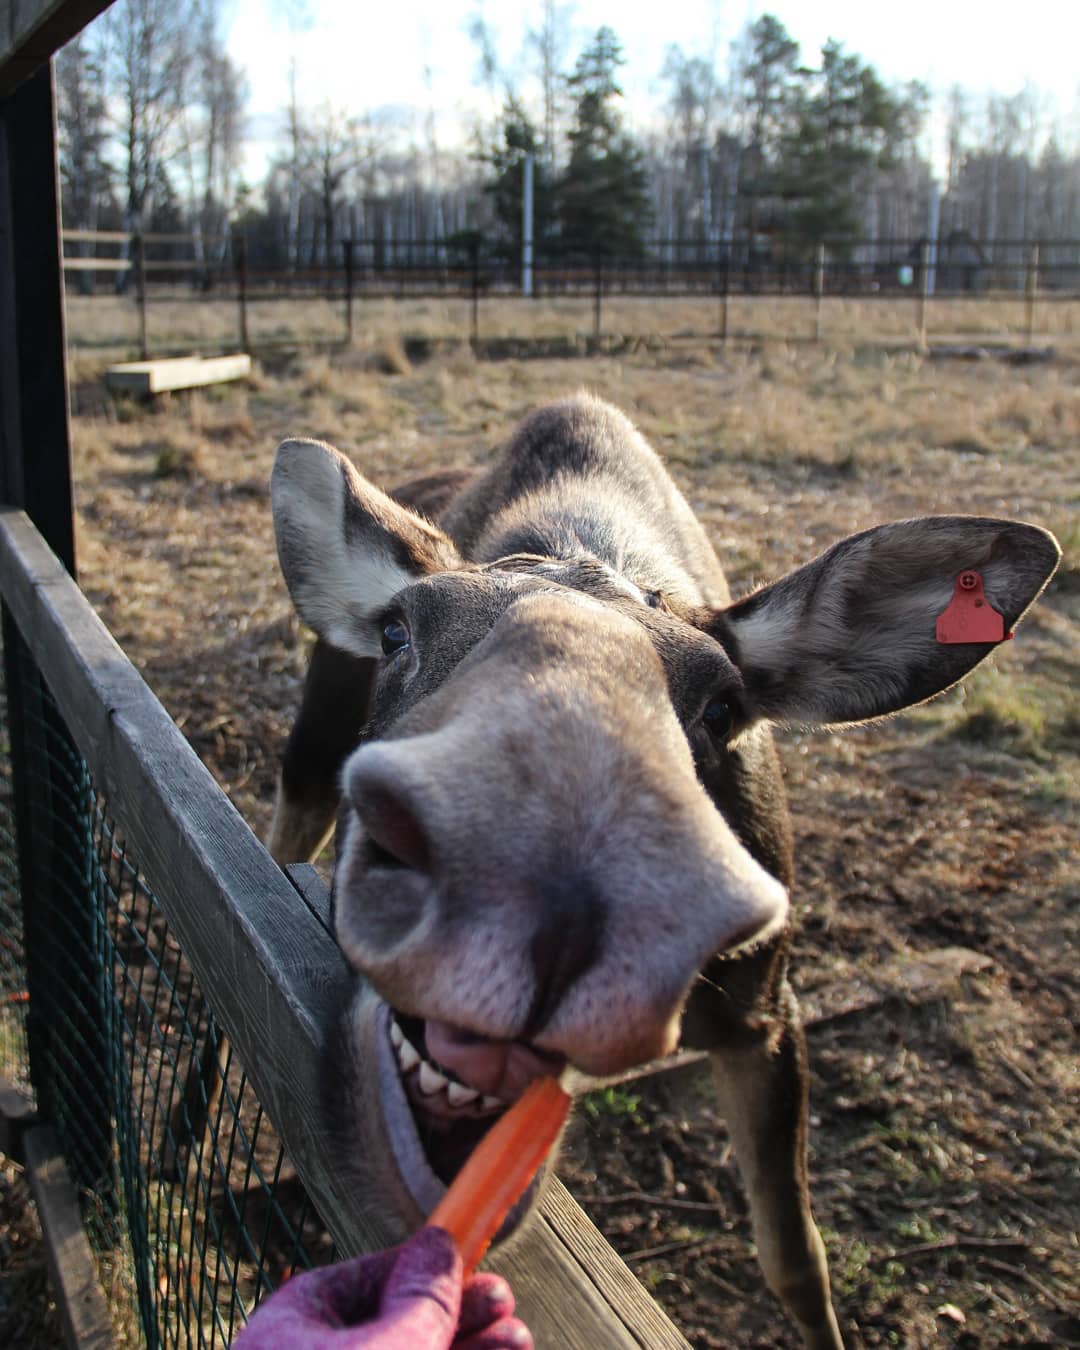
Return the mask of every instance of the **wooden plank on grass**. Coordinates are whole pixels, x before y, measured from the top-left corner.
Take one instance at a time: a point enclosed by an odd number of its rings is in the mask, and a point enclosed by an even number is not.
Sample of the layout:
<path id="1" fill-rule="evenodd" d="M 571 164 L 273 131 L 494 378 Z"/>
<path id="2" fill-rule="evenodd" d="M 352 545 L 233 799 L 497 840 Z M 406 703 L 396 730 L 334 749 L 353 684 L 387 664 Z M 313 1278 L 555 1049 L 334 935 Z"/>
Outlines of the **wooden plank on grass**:
<path id="1" fill-rule="evenodd" d="M 115 390 L 140 395 L 148 395 L 187 388 L 199 387 L 244 378 L 251 374 L 251 355 L 242 353 L 210 358 L 192 357 L 174 358 L 125 363 L 110 366 L 106 373 L 107 386 Z"/>
<path id="2" fill-rule="evenodd" d="M 0 592 L 47 682 L 133 859 L 137 860 L 220 1023 L 230 1038 L 307 1191 L 343 1254 L 382 1247 L 405 1236 L 399 1224 L 363 1197 L 364 1177 L 354 1168 L 346 1179 L 322 1112 L 324 1044 L 356 980 L 323 924 L 324 902 L 306 905 L 257 840 L 22 512 L 0 508 Z M 629 1282 L 614 1251 L 587 1236 L 592 1227 L 571 1200 L 561 1202 L 492 1265 L 512 1274 L 518 1307 L 540 1346 L 572 1350 L 641 1345 L 633 1328 L 671 1325 L 636 1281 Z M 672 1326 L 656 1344 L 683 1344 Z M 386 1159 L 370 1159 L 373 1176 Z M 566 1233 L 567 1214 L 581 1215 Z"/>
<path id="3" fill-rule="evenodd" d="M 112 244 L 127 244 L 134 236 L 128 231 L 103 231 L 84 229 L 64 228 L 61 233 L 62 242 L 88 242 Z"/>
<path id="4" fill-rule="evenodd" d="M 44 1235 L 51 1281 L 67 1344 L 73 1350 L 106 1350 L 113 1345 L 111 1324 L 97 1269 L 83 1226 L 76 1192 L 50 1126 L 38 1126 L 25 1133 L 23 1140 L 24 1164 Z"/>
<path id="5" fill-rule="evenodd" d="M 61 262 L 65 270 L 104 271 L 126 271 L 131 269 L 132 263 L 130 259 L 81 257 L 64 257 Z"/>

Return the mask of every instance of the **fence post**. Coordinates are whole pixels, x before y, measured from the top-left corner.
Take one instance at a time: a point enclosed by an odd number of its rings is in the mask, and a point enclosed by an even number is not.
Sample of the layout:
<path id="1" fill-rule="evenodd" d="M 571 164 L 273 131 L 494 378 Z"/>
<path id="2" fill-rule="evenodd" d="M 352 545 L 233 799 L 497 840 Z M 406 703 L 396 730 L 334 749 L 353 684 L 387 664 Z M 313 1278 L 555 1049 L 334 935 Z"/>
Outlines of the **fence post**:
<path id="1" fill-rule="evenodd" d="M 475 352 L 479 339 L 479 305 L 480 283 L 480 241 L 479 234 L 474 232 L 470 239 L 471 287 L 471 342 Z"/>
<path id="2" fill-rule="evenodd" d="M 132 239 L 136 292 L 136 301 L 139 315 L 140 349 L 141 360 L 149 359 L 148 338 L 147 305 L 145 249 L 144 239 L 141 232 L 135 234 Z"/>
<path id="3" fill-rule="evenodd" d="M 1038 242 L 1034 242 L 1031 246 L 1026 277 L 1026 339 L 1029 346 L 1033 344 L 1040 255 L 1040 246 Z"/>
<path id="4" fill-rule="evenodd" d="M 107 1208 L 114 1201 L 111 1123 L 111 1061 L 105 1016 L 97 922 L 87 864 L 90 845 L 89 802 L 81 763 L 66 728 L 46 697 L 40 676 L 8 611 L 3 611 L 4 679 L 7 694 L 19 871 L 27 955 L 31 1072 L 41 1110 L 58 1129 L 78 1185 L 96 1191 Z M 52 74 L 45 64 L 0 106 L 0 332 L 0 502 L 24 509 L 70 573 L 75 569 L 59 211 Z M 63 791 L 61 761 L 74 769 L 74 791 Z"/>
<path id="5" fill-rule="evenodd" d="M 603 281 L 603 260 L 598 256 L 595 260 L 594 318 L 594 341 L 598 346 L 601 338 L 601 312 Z"/>
<path id="6" fill-rule="evenodd" d="M 241 231 L 234 233 L 234 264 L 236 269 L 239 325 L 240 350 L 244 352 L 248 351 L 250 346 L 248 319 L 248 267 L 246 235 Z"/>
<path id="7" fill-rule="evenodd" d="M 353 303 L 354 269 L 353 240 L 350 238 L 343 241 L 345 277 L 346 303 L 346 343 L 351 347 L 354 340 Z"/>
<path id="8" fill-rule="evenodd" d="M 721 343 L 726 345 L 728 339 L 729 323 L 730 267 L 730 248 L 725 246 L 720 263 L 720 331 L 719 335 Z"/>
<path id="9" fill-rule="evenodd" d="M 533 239 L 534 217 L 534 154 L 530 151 L 525 154 L 523 162 L 522 275 L 522 295 L 527 298 L 533 296 Z"/>
<path id="10" fill-rule="evenodd" d="M 825 284 L 825 263 L 826 253 L 824 241 L 817 245 L 814 276 L 815 314 L 815 331 L 814 338 L 815 342 L 820 342 L 822 335 L 823 299 Z"/>
<path id="11" fill-rule="evenodd" d="M 916 324 L 919 347 L 924 349 L 926 345 L 927 323 L 927 316 L 930 270 L 929 266 L 930 254 L 930 244 L 924 241 L 920 246 L 919 261 L 920 270 L 917 297 L 917 311 Z"/>

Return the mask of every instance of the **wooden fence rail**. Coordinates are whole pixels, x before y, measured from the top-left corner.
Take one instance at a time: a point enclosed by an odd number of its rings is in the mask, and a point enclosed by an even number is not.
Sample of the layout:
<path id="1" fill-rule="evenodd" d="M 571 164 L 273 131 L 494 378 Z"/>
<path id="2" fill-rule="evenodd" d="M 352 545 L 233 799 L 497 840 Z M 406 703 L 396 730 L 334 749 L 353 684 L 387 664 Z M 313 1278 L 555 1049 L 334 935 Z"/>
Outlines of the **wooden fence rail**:
<path id="1" fill-rule="evenodd" d="M 0 510 L 0 595 L 41 671 L 93 779 L 131 845 L 191 966 L 229 1035 L 311 1198 L 343 1254 L 385 1245 L 389 1237 L 384 1215 L 366 1213 L 344 1193 L 318 1106 L 322 1043 L 353 979 L 329 931 L 326 895 L 310 873 L 299 888 L 276 867 L 25 515 L 10 507 Z M 542 1216 L 510 1251 L 498 1254 L 491 1264 L 511 1278 L 521 1311 L 541 1347 L 673 1347 L 687 1344 L 558 1182 L 544 1205 Z"/>

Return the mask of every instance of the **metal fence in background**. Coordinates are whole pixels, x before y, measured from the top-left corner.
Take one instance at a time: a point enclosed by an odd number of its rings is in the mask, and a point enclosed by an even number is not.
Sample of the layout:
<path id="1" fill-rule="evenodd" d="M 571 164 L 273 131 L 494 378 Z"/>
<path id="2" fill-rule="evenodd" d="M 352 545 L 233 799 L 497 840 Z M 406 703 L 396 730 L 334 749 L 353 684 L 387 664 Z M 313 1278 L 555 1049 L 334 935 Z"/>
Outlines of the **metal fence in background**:
<path id="1" fill-rule="evenodd" d="M 633 253 L 594 249 L 563 237 L 536 246 L 530 267 L 523 265 L 521 244 L 473 232 L 438 238 L 361 237 L 339 240 L 285 263 L 280 249 L 240 232 L 228 236 L 64 230 L 65 265 L 70 285 L 87 292 L 168 285 L 201 294 L 244 284 L 250 297 L 354 294 L 358 297 L 465 295 L 475 287 L 487 294 L 591 295 L 599 273 L 613 294 L 674 296 L 712 294 L 723 288 L 734 294 L 812 294 L 822 282 L 830 295 L 896 295 L 919 287 L 925 270 L 932 294 L 979 295 L 1025 290 L 1035 269 L 1041 290 L 1049 294 L 1080 294 L 1080 240 L 1002 239 L 982 242 L 961 231 L 942 238 L 826 239 L 811 243 L 774 239 L 726 239 L 648 238 Z"/>
<path id="2" fill-rule="evenodd" d="M 1080 298 L 1080 240 L 976 240 L 962 231 L 940 239 L 823 240 L 814 245 L 777 239 L 648 239 L 634 255 L 592 251 L 562 238 L 537 247 L 528 269 L 523 266 L 520 245 L 471 232 L 439 239 L 354 238 L 334 243 L 287 267 L 281 263 L 280 250 L 240 233 L 226 237 L 79 231 L 64 231 L 66 285 L 86 296 L 120 292 L 131 296 L 139 313 L 139 348 L 144 358 L 150 351 L 147 310 L 151 300 L 233 303 L 236 307 L 235 342 L 244 350 L 253 343 L 249 308 L 256 303 L 324 300 L 342 306 L 343 339 L 353 341 L 355 309 L 365 300 L 461 299 L 471 304 L 471 337 L 478 338 L 480 302 L 495 299 L 585 299 L 592 304 L 594 335 L 600 336 L 602 302 L 617 297 L 721 300 L 720 336 L 727 338 L 727 299 L 805 296 L 814 299 L 913 300 L 918 313 L 915 327 L 923 332 L 926 306 L 932 298 L 978 300 L 1017 298 L 1026 304 L 1026 328 L 1033 331 L 1035 303 Z"/>

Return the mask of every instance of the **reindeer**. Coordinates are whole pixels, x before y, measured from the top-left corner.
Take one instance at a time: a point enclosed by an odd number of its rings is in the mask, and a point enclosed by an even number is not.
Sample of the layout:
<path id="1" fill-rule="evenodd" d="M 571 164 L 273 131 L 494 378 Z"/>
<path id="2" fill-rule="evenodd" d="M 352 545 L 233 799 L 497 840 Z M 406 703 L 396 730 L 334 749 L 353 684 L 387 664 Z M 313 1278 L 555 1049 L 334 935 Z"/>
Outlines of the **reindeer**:
<path id="1" fill-rule="evenodd" d="M 886 524 L 846 538 L 803 567 L 733 603 L 716 553 L 659 459 L 620 411 L 582 395 L 529 415 L 489 469 L 430 475 L 385 495 L 328 444 L 290 439 L 279 447 L 270 486 L 279 559 L 295 608 L 318 637 L 283 763 L 269 847 L 282 864 L 314 856 L 338 813 L 333 922 L 344 956 L 364 979 L 343 1018 L 334 1082 L 345 1080 L 338 1128 L 363 1166 L 368 1202 L 394 1241 L 422 1221 L 481 1133 L 535 1075 L 557 1073 L 567 1062 L 600 1079 L 685 1046 L 706 1049 L 747 1191 L 763 1274 L 811 1348 L 841 1346 L 822 1242 L 813 1222 L 807 1184 L 807 1075 L 804 1037 L 788 976 L 793 839 L 770 723 L 839 726 L 883 717 L 949 689 L 991 651 L 995 641 L 939 642 L 935 628 L 961 572 L 975 573 L 1005 635 L 1044 589 L 1060 555 L 1052 535 L 1031 524 L 955 515 Z"/>

